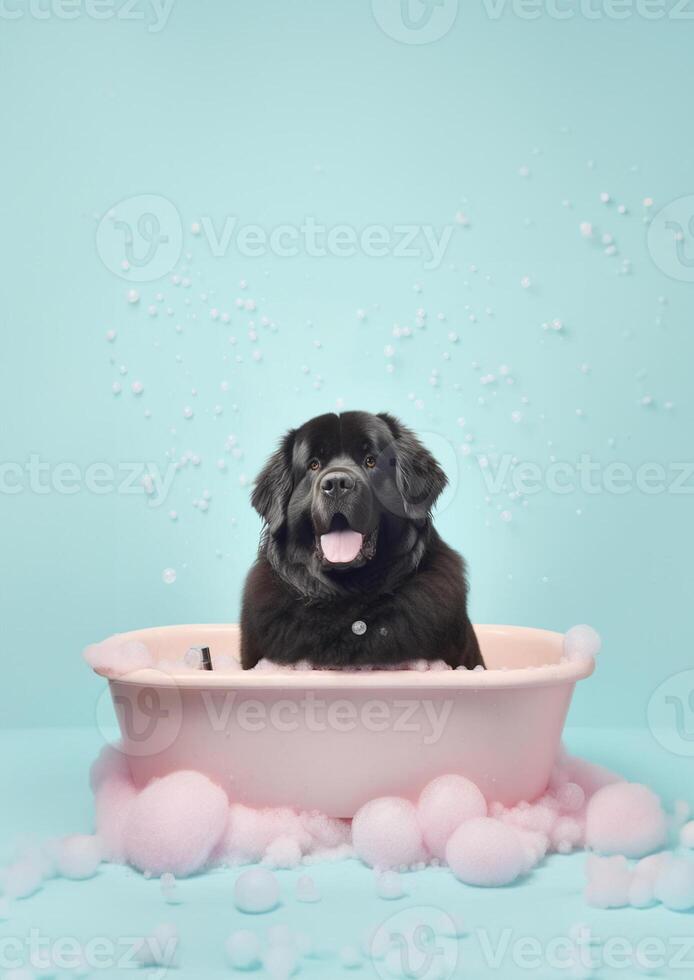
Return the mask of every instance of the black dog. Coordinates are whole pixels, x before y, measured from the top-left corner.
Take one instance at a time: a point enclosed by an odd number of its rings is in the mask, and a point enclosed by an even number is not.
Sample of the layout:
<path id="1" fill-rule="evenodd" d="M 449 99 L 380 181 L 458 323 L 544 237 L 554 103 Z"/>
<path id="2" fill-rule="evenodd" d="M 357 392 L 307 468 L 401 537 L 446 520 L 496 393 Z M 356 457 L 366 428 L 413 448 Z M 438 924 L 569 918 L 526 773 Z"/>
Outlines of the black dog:
<path id="1" fill-rule="evenodd" d="M 319 416 L 287 434 L 258 477 L 251 501 L 265 522 L 258 558 L 247 578 L 243 595 L 241 657 L 244 669 L 252 668 L 262 657 L 284 665 L 306 660 L 316 667 L 392 667 L 414 659 L 443 660 L 454 667 L 461 665 L 470 669 L 484 663 L 466 608 L 467 587 L 463 559 L 443 542 L 431 524 L 431 508 L 448 481 L 438 463 L 409 430 L 388 413 L 349 412 Z"/>

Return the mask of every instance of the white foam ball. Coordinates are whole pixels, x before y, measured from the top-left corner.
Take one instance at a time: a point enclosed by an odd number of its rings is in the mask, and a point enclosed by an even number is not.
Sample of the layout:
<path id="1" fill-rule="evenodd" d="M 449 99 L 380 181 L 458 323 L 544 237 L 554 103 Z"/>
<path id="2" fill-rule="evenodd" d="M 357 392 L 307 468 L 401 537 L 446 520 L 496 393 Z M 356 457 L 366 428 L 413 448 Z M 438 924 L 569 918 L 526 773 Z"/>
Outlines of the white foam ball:
<path id="1" fill-rule="evenodd" d="M 586 812 L 586 846 L 603 855 L 619 854 L 632 858 L 640 858 L 664 846 L 667 839 L 667 819 L 659 798 L 652 790 L 642 784 L 621 782 L 606 786 L 596 792 L 589 801 Z"/>
<path id="2" fill-rule="evenodd" d="M 158 875 L 168 871 L 180 877 L 194 873 L 205 865 L 215 847 L 225 833 L 228 819 L 228 802 L 225 792 L 204 775 L 193 771 L 180 771 L 152 781 L 137 796 L 129 808 L 123 834 L 123 843 L 126 859 L 135 867 Z"/>
<path id="3" fill-rule="evenodd" d="M 102 858 L 102 843 L 99 837 L 92 835 L 71 835 L 55 842 L 52 848 L 52 853 L 57 874 L 66 878 L 78 880 L 86 879 L 95 875 Z"/>
<path id="4" fill-rule="evenodd" d="M 629 904 L 629 898 L 632 881 L 632 875 L 625 857 L 618 855 L 607 857 L 599 857 L 595 855 L 589 855 L 586 862 L 587 883 L 585 893 L 585 897 L 588 904 L 597 908 L 616 908 L 623 907 Z"/>
<path id="5" fill-rule="evenodd" d="M 569 660 L 577 661 L 579 660 L 594 659 L 600 651 L 602 643 L 601 638 L 595 629 L 587 625 L 576 625 L 568 630 L 564 636 L 563 643 L 563 655 Z"/>
<path id="6" fill-rule="evenodd" d="M 321 900 L 321 894 L 313 878 L 308 875 L 302 875 L 298 880 L 296 884 L 296 889 L 295 893 L 297 901 L 304 903 L 313 903 Z"/>
<path id="7" fill-rule="evenodd" d="M 8 899 L 29 897 L 42 887 L 44 879 L 44 868 L 42 863 L 32 858 L 27 858 L 0 869 L 0 887 Z"/>
<path id="8" fill-rule="evenodd" d="M 457 878 L 467 884 L 482 886 L 500 886 L 510 884 L 521 874 L 526 866 L 526 855 L 522 840 L 514 828 L 490 817 L 482 817 L 466 821 L 453 833 L 446 846 L 446 861 Z"/>
<path id="9" fill-rule="evenodd" d="M 271 911 L 278 905 L 280 892 L 279 883 L 275 875 L 269 870 L 265 868 L 253 868 L 243 872 L 237 877 L 234 887 L 234 902 L 238 910 L 250 914 L 259 914 Z"/>
<path id="10" fill-rule="evenodd" d="M 425 844 L 433 855 L 441 859 L 445 857 L 446 844 L 455 830 L 466 820 L 487 816 L 487 804 L 479 788 L 471 780 L 459 775 L 444 775 L 435 779 L 426 786 L 420 796 L 417 807 L 418 816 Z"/>
<path id="11" fill-rule="evenodd" d="M 352 842 L 356 855 L 369 866 L 385 869 L 411 865 L 423 859 L 425 851 L 415 806 L 407 800 L 396 797 L 382 797 L 371 801 L 360 808 L 353 818 L 352 829 Z"/>
<path id="12" fill-rule="evenodd" d="M 679 838 L 681 846 L 692 849 L 694 849 L 694 819 L 684 824 L 681 828 Z"/>
<path id="13" fill-rule="evenodd" d="M 249 930 L 237 930 L 230 935 L 225 944 L 228 961 L 232 968 L 240 970 L 251 970 L 257 968 L 260 964 L 260 941 L 257 935 Z"/>
<path id="14" fill-rule="evenodd" d="M 655 898 L 669 909 L 676 911 L 687 911 L 694 908 L 694 862 L 687 858 L 674 857 L 671 861 L 665 863 L 655 882 L 654 892 Z"/>
<path id="15" fill-rule="evenodd" d="M 299 965 L 299 960 L 296 950 L 291 946 L 278 946 L 269 947 L 262 956 L 262 965 L 270 980 L 287 980 L 297 972 Z"/>

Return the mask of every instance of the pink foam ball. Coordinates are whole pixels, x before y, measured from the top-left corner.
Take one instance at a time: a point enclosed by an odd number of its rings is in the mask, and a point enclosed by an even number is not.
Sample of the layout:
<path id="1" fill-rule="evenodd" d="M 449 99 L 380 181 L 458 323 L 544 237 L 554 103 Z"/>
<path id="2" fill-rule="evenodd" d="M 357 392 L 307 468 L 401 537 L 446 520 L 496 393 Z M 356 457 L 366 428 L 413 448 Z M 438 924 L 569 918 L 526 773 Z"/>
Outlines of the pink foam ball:
<path id="1" fill-rule="evenodd" d="M 644 785 L 633 783 L 616 783 L 604 787 L 596 792 L 589 801 L 586 812 L 586 846 L 603 855 L 621 854 L 627 857 L 640 858 L 662 847 L 667 839 L 667 819 L 658 796 Z"/>
<path id="2" fill-rule="evenodd" d="M 125 855 L 129 863 L 141 870 L 147 870 L 155 874 L 170 872 L 179 877 L 194 873 L 204 866 L 226 829 L 228 817 L 228 802 L 225 792 L 204 775 L 191 771 L 179 771 L 153 781 L 139 793 L 129 809 L 123 835 Z"/>
<path id="3" fill-rule="evenodd" d="M 453 833 L 461 824 L 467 820 L 487 815 L 487 803 L 479 788 L 471 781 L 460 775 L 444 775 L 435 779 L 426 786 L 420 795 L 417 807 L 419 821 L 425 843 L 430 852 L 436 857 L 443 859 L 445 855 L 446 844 Z"/>
<path id="4" fill-rule="evenodd" d="M 482 817 L 465 822 L 453 833 L 446 847 L 446 861 L 457 878 L 467 884 L 481 886 L 500 886 L 509 884 L 517 879 L 527 865 L 527 857 L 521 838 L 515 829 L 493 818 Z"/>
<path id="5" fill-rule="evenodd" d="M 354 816 L 352 826 L 352 842 L 356 855 L 369 866 L 385 869 L 412 865 L 424 859 L 425 851 L 415 806 L 407 800 L 395 797 L 384 797 L 367 802 Z"/>
<path id="6" fill-rule="evenodd" d="M 556 800 L 562 810 L 569 812 L 577 812 L 585 805 L 585 793 L 582 787 L 576 783 L 572 782 L 567 782 L 558 789 L 556 793 Z"/>
<path id="7" fill-rule="evenodd" d="M 102 842 L 102 855 L 105 860 L 120 862 L 125 861 L 124 834 L 131 807 L 137 797 L 137 792 L 129 775 L 115 775 L 101 779 L 95 792 L 95 820 L 97 832 Z"/>

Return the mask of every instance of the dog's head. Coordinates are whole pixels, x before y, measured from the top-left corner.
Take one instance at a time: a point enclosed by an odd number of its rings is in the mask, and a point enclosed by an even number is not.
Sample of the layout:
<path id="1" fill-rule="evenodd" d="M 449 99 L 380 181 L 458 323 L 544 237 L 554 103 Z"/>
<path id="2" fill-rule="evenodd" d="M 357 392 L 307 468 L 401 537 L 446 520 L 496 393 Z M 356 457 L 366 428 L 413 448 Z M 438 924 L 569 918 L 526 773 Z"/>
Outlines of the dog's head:
<path id="1" fill-rule="evenodd" d="M 295 564 L 302 563 L 315 578 L 347 576 L 370 564 L 387 565 L 389 560 L 414 547 L 418 534 L 428 523 L 431 508 L 445 486 L 446 477 L 438 463 L 412 432 L 387 413 L 348 412 L 322 415 L 287 433 L 257 479 L 251 501 L 266 523 L 268 538 L 275 553 Z"/>

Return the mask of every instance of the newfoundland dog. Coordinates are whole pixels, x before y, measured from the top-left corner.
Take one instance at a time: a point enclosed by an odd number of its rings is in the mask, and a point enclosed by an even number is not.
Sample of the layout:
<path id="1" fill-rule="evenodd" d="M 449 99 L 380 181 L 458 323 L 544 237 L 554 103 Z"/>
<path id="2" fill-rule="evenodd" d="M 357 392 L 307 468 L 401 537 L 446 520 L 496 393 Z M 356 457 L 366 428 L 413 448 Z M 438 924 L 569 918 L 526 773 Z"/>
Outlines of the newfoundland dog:
<path id="1" fill-rule="evenodd" d="M 392 668 L 412 660 L 442 661 L 470 669 L 483 663 L 475 633 L 467 615 L 465 566 L 461 556 L 442 541 L 431 523 L 431 508 L 447 483 L 444 471 L 411 431 L 390 415 L 354 411 L 322 415 L 287 433 L 257 479 L 251 502 L 265 522 L 257 561 L 248 574 L 244 590 L 241 623 L 241 657 L 244 670 L 254 667 L 262 657 L 286 666 L 303 660 L 318 668 Z"/>

